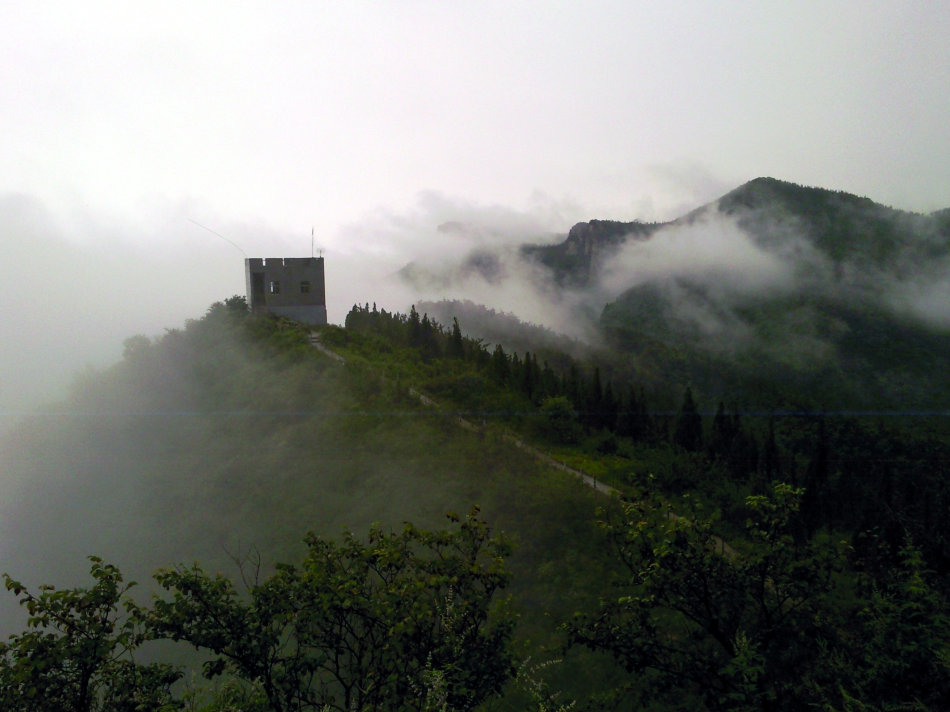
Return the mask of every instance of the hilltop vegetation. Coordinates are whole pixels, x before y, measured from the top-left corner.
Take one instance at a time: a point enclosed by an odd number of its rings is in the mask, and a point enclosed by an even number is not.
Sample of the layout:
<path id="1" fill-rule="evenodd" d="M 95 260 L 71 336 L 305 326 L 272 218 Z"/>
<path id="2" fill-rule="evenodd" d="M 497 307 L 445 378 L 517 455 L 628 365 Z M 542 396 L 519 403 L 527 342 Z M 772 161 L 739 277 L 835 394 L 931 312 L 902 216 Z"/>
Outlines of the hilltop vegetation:
<path id="1" fill-rule="evenodd" d="M 540 311 L 552 315 L 544 325 L 579 337 L 590 345 L 556 343 L 555 337 L 510 322 L 508 314 L 480 310 L 459 300 L 419 307 L 446 324 L 458 315 L 473 335 L 518 351 L 558 350 L 597 361 L 603 373 L 636 383 L 657 394 L 687 385 L 712 404 L 724 399 L 754 410 L 943 410 L 950 397 L 946 382 L 931 376 L 950 367 L 950 302 L 946 286 L 950 277 L 950 231 L 945 211 L 922 215 L 890 208 L 844 192 L 802 186 L 761 177 L 673 221 L 660 224 L 595 220 L 576 224 L 559 244 L 523 246 L 517 266 L 507 256 L 507 268 L 489 281 L 497 292 L 517 296 L 505 309 L 520 310 L 519 300 L 532 306 L 525 310 L 535 321 Z M 674 399 L 656 406 L 673 410 L 679 403 Z"/>
<path id="2" fill-rule="evenodd" d="M 678 229 L 702 241 L 706 231 L 727 230 L 737 235 L 722 247 L 737 250 L 737 259 L 756 259 L 771 276 L 766 280 L 750 283 L 740 270 L 688 271 L 645 280 L 633 285 L 604 307 L 599 323 L 612 347 L 633 358 L 642 374 L 657 381 L 673 375 L 714 397 L 733 397 L 756 409 L 775 407 L 775 403 L 796 403 L 811 409 L 932 410 L 944 408 L 950 392 L 933 374 L 947 368 L 950 325 L 941 294 L 950 269 L 950 235 L 937 215 L 923 216 L 891 209 L 846 193 L 797 186 L 772 179 L 759 179 L 734 190 L 715 204 L 694 212 Z"/>
<path id="3" fill-rule="evenodd" d="M 5 473 L 23 485 L 10 499 L 3 518 L 4 570 L 31 590 L 48 581 L 62 588 L 84 584 L 86 556 L 94 553 L 140 583 L 140 599 L 159 589 L 150 576 L 156 569 L 194 561 L 237 580 L 241 577 L 231 557 L 258 551 L 266 573 L 279 561 L 295 562 L 306 552 L 302 540 L 308 531 L 330 540 L 344 530 L 361 534 L 377 523 L 384 531 L 401 529 L 406 520 L 423 529 L 440 528 L 447 512 L 468 512 L 476 503 L 495 532 L 505 534 L 515 547 L 509 562 L 519 649 L 546 659 L 560 643 L 551 621 L 569 616 L 581 601 L 595 601 L 607 562 L 594 521 L 595 495 L 575 480 L 537 462 L 509 444 L 458 427 L 452 417 L 426 409 L 402 387 L 383 379 L 384 365 L 352 358 L 342 366 L 311 347 L 307 330 L 289 321 L 251 317 L 237 298 L 157 340 L 131 338 L 123 361 L 105 372 L 85 374 L 67 405 L 22 424 L 3 444 Z M 604 671 L 582 663 L 567 686 L 580 692 L 604 685 Z M 11 595 L 2 599 L 5 631 L 14 632 L 24 624 Z"/>
<path id="4" fill-rule="evenodd" d="M 422 317 L 355 307 L 344 328 L 326 327 L 320 339 L 347 359 L 343 366 L 310 347 L 307 332 L 284 320 L 249 316 L 238 298 L 157 341 L 130 339 L 125 360 L 109 373 L 88 376 L 74 395 L 70 426 L 86 428 L 66 442 L 120 458 L 108 486 L 123 482 L 125 501 L 110 500 L 107 486 L 94 494 L 97 510 L 117 508 L 148 492 L 151 500 L 134 509 L 121 543 L 97 540 L 136 569 L 183 564 L 158 575 L 157 601 L 129 604 L 117 568 L 93 563 L 94 586 L 39 593 L 19 576 L 7 583 L 35 615 L 30 629 L 5 643 L 0 678 L 11 709 L 34 700 L 63 709 L 109 709 L 140 702 L 173 709 L 179 696 L 174 666 L 143 667 L 134 657 L 108 655 L 89 672 L 85 706 L 62 702 L 76 684 L 75 661 L 87 658 L 66 619 L 90 624 L 106 650 L 132 650 L 150 637 L 190 641 L 200 649 L 208 676 L 227 675 L 227 684 L 203 692 L 205 709 L 261 709 L 467 709 L 501 691 L 489 708 L 552 709 L 551 692 L 602 708 L 693 709 L 879 709 L 905 704 L 940 710 L 950 699 L 945 662 L 950 654 L 944 524 L 934 515 L 946 507 L 941 477 L 920 478 L 927 458 L 944 459 L 941 441 L 876 425 L 872 436 L 859 421 L 821 417 L 755 420 L 725 409 L 704 418 L 688 389 L 676 414 L 654 412 L 631 385 L 599 379 L 596 365 L 578 363 L 564 374 L 528 355 L 507 354 Z M 596 471 L 628 495 L 624 505 L 601 498 L 603 527 L 596 528 L 595 493 L 497 437 L 506 431 L 531 440 L 573 464 Z M 261 549 L 225 576 L 205 573 L 229 562 L 218 552 L 199 569 L 184 563 L 222 529 Z M 29 464 L 34 475 L 56 462 L 65 423 L 49 419 L 22 428 L 43 455 Z M 75 471 L 88 470 L 54 514 L 67 517 L 109 461 L 70 450 Z M 434 530 L 427 528 L 462 499 L 484 504 L 477 518 Z M 875 439 L 892 450 L 879 473 L 861 458 Z M 371 530 L 369 537 L 327 534 L 331 521 Z M 335 640 L 353 654 L 342 668 L 329 667 Z M 141 447 L 148 450 L 150 465 L 128 471 Z M 306 527 L 314 530 L 302 548 L 289 545 Z M 17 543 L 51 525 L 43 517 Z M 570 644 L 564 663 L 542 664 Z M 137 553 L 126 536 L 145 529 Z M 83 618 L 92 599 L 104 617 Z M 514 546 L 490 536 L 485 519 Z M 436 399 L 437 407 L 420 405 L 419 392 Z M 855 478 L 881 476 L 880 489 Z M 406 518 L 426 522 L 401 529 L 395 523 Z M 643 419 L 635 432 L 620 427 L 631 419 Z M 497 608 L 502 585 L 511 603 Z M 363 647 L 375 635 L 392 642 Z"/>
<path id="5" fill-rule="evenodd" d="M 950 241 L 943 215 L 912 216 L 845 194 L 759 179 L 670 225 L 593 223 L 558 248 L 529 250 L 561 287 L 601 294 L 606 270 L 636 263 L 624 250 L 679 237 L 719 239 L 765 269 L 768 279 L 742 281 L 734 271 L 645 272 L 602 310 L 602 342 L 592 347 L 464 302 L 442 302 L 403 314 L 355 304 L 343 325 L 310 330 L 287 320 L 250 314 L 237 296 L 160 338 L 131 337 L 120 364 L 79 377 L 68 404 L 21 424 L 3 443 L 4 468 L 18 488 L 2 514 L 7 586 L 32 617 L 4 616 L 11 637 L 0 648 L 0 705 L 7 709 L 369 710 L 553 709 L 726 710 L 936 710 L 950 708 L 950 487 L 945 474 L 950 448 L 945 412 L 948 331 L 911 293 L 935 293 Z M 211 682 L 181 682 L 182 666 L 204 672 Z M 91 587 L 82 568 L 87 554 L 94 555 Z M 169 640 L 193 645 L 193 658 Z M 910 277 L 925 258 L 930 271 Z"/>
<path id="6" fill-rule="evenodd" d="M 598 615 L 580 614 L 573 640 L 613 652 L 623 665 L 642 674 L 627 692 L 645 705 L 656 705 L 671 684 L 676 698 L 692 694 L 710 709 L 798 709 L 817 704 L 846 708 L 861 699 L 890 699 L 895 703 L 915 689 L 910 677 L 919 674 L 936 685 L 929 703 L 939 708 L 946 695 L 933 680 L 942 677 L 946 600 L 937 592 L 949 573 L 946 528 L 935 513 L 950 506 L 942 472 L 948 453 L 947 442 L 920 417 L 889 417 L 889 421 L 818 411 L 775 412 L 758 417 L 719 405 L 712 417 L 702 415 L 688 387 L 677 412 L 657 411 L 636 384 L 602 379 L 598 366 L 564 360 L 568 369 L 559 373 L 530 353 L 509 353 L 462 336 L 458 323 L 446 330 L 413 310 L 405 316 L 365 306 L 351 309 L 344 331 L 326 335 L 342 349 L 373 343 L 384 363 L 453 410 L 543 442 L 557 455 L 596 472 L 631 496 L 628 518 L 608 527 L 630 572 L 633 596 L 605 604 Z M 913 653 L 876 647 L 873 654 L 860 653 L 876 626 L 923 625 L 914 635 L 932 638 L 934 659 L 912 662 Z M 678 504 L 690 516 L 662 524 L 657 518 L 684 492 L 698 505 Z M 905 661 L 897 678 L 879 675 L 876 656 Z M 728 555 L 707 549 L 712 534 L 725 535 L 739 549 Z M 676 620 L 693 644 L 671 647 L 663 641 Z M 929 607 L 932 624 L 905 614 L 904 605 Z M 698 651 L 720 663 L 696 667 Z M 912 594 L 913 580 L 925 586 Z"/>

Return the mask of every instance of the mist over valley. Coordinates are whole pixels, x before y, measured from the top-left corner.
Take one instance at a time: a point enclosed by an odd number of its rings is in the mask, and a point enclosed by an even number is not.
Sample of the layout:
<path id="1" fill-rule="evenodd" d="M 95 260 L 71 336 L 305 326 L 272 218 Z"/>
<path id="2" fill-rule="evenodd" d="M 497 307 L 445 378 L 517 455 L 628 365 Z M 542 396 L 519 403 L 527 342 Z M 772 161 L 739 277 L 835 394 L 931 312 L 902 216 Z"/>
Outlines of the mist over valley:
<path id="1" fill-rule="evenodd" d="M 942 2 L 750 3 L 544 2 L 157 3 L 0 3 L 0 558 L 0 711 L 5 712 L 278 712 L 855 711 L 950 710 L 950 143 L 950 13 Z"/>
<path id="2" fill-rule="evenodd" d="M 678 527 L 705 552 L 710 528 L 733 541 L 742 541 L 750 506 L 787 480 L 797 517 L 783 521 L 805 547 L 821 547 L 823 532 L 849 537 L 863 566 L 898 556 L 902 541 L 913 541 L 939 581 L 950 570 L 943 512 L 950 495 L 942 470 L 950 451 L 945 419 L 950 315 L 943 293 L 950 268 L 950 226 L 945 211 L 926 216 L 888 208 L 847 193 L 759 178 L 665 223 L 586 220 L 560 234 L 545 232 L 539 222 L 496 209 L 433 225 L 448 209 L 443 201 L 429 218 L 398 223 L 407 246 L 412 229 L 439 239 L 408 262 L 379 246 L 379 260 L 326 257 L 329 326 L 313 327 L 249 310 L 239 294 L 194 311 L 159 334 L 125 334 L 120 359 L 100 350 L 99 363 L 70 373 L 67 397 L 8 411 L 0 446 L 4 498 L 0 511 L 0 554 L 6 572 L 28 585 L 81 586 L 88 578 L 88 555 L 100 556 L 140 583 L 135 595 L 143 605 L 162 590 L 151 577 L 156 569 L 193 562 L 239 582 L 249 561 L 261 561 L 260 576 L 305 555 L 304 533 L 331 540 L 346 532 L 443 526 L 446 513 L 472 509 L 512 542 L 510 596 L 518 621 L 511 632 L 521 650 L 547 657 L 573 639 L 563 667 L 552 667 L 545 680 L 575 699 L 594 699 L 602 690 L 667 697 L 648 678 L 629 678 L 603 654 L 620 656 L 586 613 L 603 605 L 604 585 L 618 574 L 610 534 L 596 522 L 645 505 L 637 497 L 659 497 L 657 507 L 689 508 L 686 492 L 716 513 L 714 526 L 697 510 L 690 518 L 660 519 L 642 533 Z M 168 308 L 186 310 L 221 271 L 231 285 L 239 263 L 233 246 L 208 241 L 199 260 L 137 254 L 108 243 L 69 245 L 36 204 L 10 198 L 24 242 L 22 260 L 77 268 L 81 278 L 67 285 L 108 312 L 112 289 L 123 292 L 112 321 L 102 321 L 101 341 L 115 340 L 138 299 L 152 305 L 156 326 Z M 60 296 L 52 290 L 32 318 L 50 327 L 22 333 L 35 351 L 30 380 L 43 381 L 46 358 L 64 370 L 99 324 L 95 310 L 57 329 Z M 24 616 L 12 595 L 0 600 L 0 624 L 6 637 L 23 628 Z M 11 402 L 64 388 L 59 376 L 47 387 L 8 391 Z M 526 698 L 509 682 L 504 697 L 517 709 Z M 844 628 L 833 629 L 827 645 L 846 646 Z M 346 296 L 360 294 L 344 314 L 336 284 Z M 762 641 L 775 660 L 787 649 Z M 10 351 L 4 358 L 15 367 L 25 355 Z M 732 665 L 728 648 L 711 653 Z M 76 354 L 56 350 L 72 338 Z M 133 280 L 129 265 L 149 265 Z M 815 616 L 830 615 L 815 598 Z M 206 284 L 191 295 L 190 280 Z M 773 684 L 794 686 L 794 675 Z"/>

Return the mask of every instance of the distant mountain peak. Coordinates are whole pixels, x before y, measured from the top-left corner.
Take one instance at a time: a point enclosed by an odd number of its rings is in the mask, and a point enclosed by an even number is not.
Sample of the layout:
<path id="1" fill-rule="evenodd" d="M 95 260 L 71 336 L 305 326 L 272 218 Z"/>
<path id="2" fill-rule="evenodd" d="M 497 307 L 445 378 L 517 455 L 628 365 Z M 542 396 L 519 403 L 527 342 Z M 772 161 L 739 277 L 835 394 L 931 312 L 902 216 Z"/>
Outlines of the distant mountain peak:
<path id="1" fill-rule="evenodd" d="M 869 208 L 876 205 L 872 200 L 843 191 L 817 187 L 803 186 L 798 184 L 769 177 L 759 177 L 744 184 L 723 196 L 716 202 L 721 212 L 730 213 L 740 210 L 778 204 L 797 212 L 803 210 L 812 211 L 817 207 L 826 207 L 830 202 L 838 205 L 849 204 L 855 207 Z"/>
<path id="2" fill-rule="evenodd" d="M 551 245 L 522 245 L 522 254 L 536 260 L 553 271 L 559 284 L 571 286 L 586 286 L 602 260 L 613 254 L 630 239 L 648 239 L 663 223 L 626 222 L 611 220 L 593 219 L 573 225 L 563 242 Z"/>

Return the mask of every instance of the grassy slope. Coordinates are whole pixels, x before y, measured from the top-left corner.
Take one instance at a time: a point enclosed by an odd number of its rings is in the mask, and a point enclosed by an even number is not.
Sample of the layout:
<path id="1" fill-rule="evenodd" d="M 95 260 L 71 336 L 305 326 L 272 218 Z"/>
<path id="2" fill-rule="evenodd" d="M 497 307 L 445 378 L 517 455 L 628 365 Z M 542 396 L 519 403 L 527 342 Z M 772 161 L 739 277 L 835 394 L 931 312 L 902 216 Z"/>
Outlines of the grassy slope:
<path id="1" fill-rule="evenodd" d="M 601 539 L 594 525 L 595 495 L 567 476 L 550 471 L 511 446 L 461 428 L 356 367 L 342 366 L 316 353 L 291 329 L 250 340 L 226 312 L 218 310 L 85 382 L 64 411 L 26 424 L 2 447 L 4 472 L 24 483 L 0 516 L 4 570 L 27 582 L 66 584 L 82 581 L 86 554 L 99 554 L 142 582 L 154 568 L 197 559 L 210 568 L 235 572 L 227 553 L 255 546 L 267 561 L 295 559 L 305 530 L 333 537 L 344 527 L 359 533 L 376 521 L 395 528 L 407 519 L 424 526 L 440 526 L 445 512 L 480 505 L 485 519 L 516 542 L 511 593 L 522 618 L 519 636 L 536 659 L 558 643 L 554 622 L 595 602 L 607 574 Z M 600 671 L 580 652 L 579 662 L 557 668 L 562 685 L 581 693 L 603 684 Z"/>

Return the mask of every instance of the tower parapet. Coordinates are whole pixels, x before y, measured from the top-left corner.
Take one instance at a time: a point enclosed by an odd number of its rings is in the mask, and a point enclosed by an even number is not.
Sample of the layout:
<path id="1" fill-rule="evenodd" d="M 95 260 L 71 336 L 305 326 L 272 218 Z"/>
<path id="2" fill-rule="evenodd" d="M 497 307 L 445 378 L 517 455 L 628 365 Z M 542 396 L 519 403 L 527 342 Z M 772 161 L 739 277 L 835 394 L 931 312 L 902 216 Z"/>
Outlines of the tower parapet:
<path id="1" fill-rule="evenodd" d="M 325 294 L 324 261 L 323 257 L 295 258 L 272 258 L 245 258 L 246 291 L 249 308 L 256 313 L 272 313 L 313 325 L 325 325 L 327 321 Z"/>

